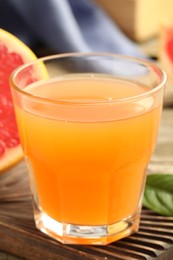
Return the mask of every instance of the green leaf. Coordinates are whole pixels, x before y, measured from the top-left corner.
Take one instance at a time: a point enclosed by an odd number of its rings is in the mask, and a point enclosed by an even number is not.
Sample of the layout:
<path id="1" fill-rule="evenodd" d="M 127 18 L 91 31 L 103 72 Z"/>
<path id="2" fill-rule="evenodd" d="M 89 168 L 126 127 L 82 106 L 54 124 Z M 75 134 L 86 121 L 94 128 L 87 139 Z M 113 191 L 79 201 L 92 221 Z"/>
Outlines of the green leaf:
<path id="1" fill-rule="evenodd" d="M 162 215 L 169 216 L 173 216 L 173 175 L 171 174 L 153 174 L 147 176 L 146 184 L 144 193 L 143 202 L 143 206 L 148 208 Z"/>

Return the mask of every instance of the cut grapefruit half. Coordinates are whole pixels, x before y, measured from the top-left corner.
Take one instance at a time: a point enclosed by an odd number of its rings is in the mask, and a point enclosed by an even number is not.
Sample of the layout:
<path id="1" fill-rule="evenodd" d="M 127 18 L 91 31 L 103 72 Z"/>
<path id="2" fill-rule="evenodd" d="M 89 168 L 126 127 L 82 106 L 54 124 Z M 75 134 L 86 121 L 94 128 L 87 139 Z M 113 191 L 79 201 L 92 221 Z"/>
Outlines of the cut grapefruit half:
<path id="1" fill-rule="evenodd" d="M 160 40 L 159 57 L 159 61 L 162 68 L 164 69 L 171 84 L 172 86 L 173 80 L 173 23 L 165 22 L 166 23 L 162 24 L 160 36 Z"/>
<path id="2" fill-rule="evenodd" d="M 23 158 L 23 154 L 20 143 L 16 121 L 12 99 L 9 82 L 9 77 L 13 70 L 19 66 L 28 62 L 35 60 L 36 58 L 35 54 L 22 42 L 12 34 L 0 28 L 0 172 L 10 167 L 19 161 Z"/>

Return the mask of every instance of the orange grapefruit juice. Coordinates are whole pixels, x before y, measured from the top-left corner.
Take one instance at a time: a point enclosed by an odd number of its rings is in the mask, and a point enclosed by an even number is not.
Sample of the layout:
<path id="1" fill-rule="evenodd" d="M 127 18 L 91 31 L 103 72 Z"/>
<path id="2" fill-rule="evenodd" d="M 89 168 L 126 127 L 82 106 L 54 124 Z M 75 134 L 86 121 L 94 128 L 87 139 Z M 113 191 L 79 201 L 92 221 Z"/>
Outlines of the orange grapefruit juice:
<path id="1" fill-rule="evenodd" d="M 42 211 L 59 222 L 84 225 L 106 225 L 114 223 L 133 215 L 138 211 L 139 203 L 141 197 L 143 184 L 145 180 L 145 171 L 155 145 L 157 135 L 161 109 L 156 103 L 154 95 L 142 100 L 131 100 L 124 102 L 116 102 L 117 98 L 126 98 L 144 93 L 149 89 L 144 86 L 124 81 L 106 78 L 92 77 L 71 77 L 41 84 L 34 84 L 27 88 L 27 91 L 36 96 L 46 97 L 48 102 L 53 99 L 51 106 L 40 102 L 30 104 L 23 109 L 16 105 L 16 111 L 22 145 L 33 174 L 35 193 L 38 193 L 38 204 Z"/>

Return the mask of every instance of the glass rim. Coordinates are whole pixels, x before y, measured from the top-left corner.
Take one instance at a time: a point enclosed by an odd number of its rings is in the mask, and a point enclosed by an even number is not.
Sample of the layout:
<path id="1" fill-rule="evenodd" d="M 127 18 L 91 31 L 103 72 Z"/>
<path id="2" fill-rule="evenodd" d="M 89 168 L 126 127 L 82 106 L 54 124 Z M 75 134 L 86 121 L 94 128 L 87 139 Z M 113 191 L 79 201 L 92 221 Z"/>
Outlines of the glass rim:
<path id="1" fill-rule="evenodd" d="M 49 103 L 69 105 L 82 105 L 106 104 L 124 102 L 132 100 L 137 100 L 151 95 L 152 94 L 156 93 L 165 86 L 167 79 L 167 77 L 165 71 L 163 70 L 157 65 L 152 61 L 142 58 L 135 57 L 121 54 L 108 53 L 104 52 L 73 52 L 71 53 L 57 54 L 45 56 L 43 57 L 37 58 L 34 60 L 21 65 L 14 70 L 11 74 L 9 78 L 9 80 L 11 87 L 15 89 L 15 90 L 23 95 L 31 98 L 35 100 L 43 101 Z M 20 72 L 26 68 L 33 65 L 37 63 L 54 60 L 57 59 L 65 58 L 69 58 L 72 57 L 100 57 L 107 58 L 105 57 L 119 58 L 119 59 L 132 61 L 143 65 L 148 68 L 156 74 L 160 74 L 161 76 L 160 82 L 153 88 L 147 91 L 140 94 L 128 97 L 121 98 L 117 98 L 110 100 L 104 100 L 84 101 L 80 101 L 58 100 L 54 100 L 50 98 L 48 98 L 37 96 L 25 91 L 25 89 L 22 89 L 15 84 L 15 79 Z"/>

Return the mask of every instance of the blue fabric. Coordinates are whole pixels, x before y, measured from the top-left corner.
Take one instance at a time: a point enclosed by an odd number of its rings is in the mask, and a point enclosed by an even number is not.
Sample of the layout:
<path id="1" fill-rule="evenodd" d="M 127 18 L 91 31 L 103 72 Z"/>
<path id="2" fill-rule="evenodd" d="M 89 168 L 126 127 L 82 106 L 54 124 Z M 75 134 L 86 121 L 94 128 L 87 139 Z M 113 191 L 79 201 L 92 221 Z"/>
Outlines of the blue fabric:
<path id="1" fill-rule="evenodd" d="M 126 37 L 114 22 L 96 4 L 94 1 L 90 0 L 7 0 L 3 1 L 0 1 L 0 27 L 10 31 L 30 46 L 34 46 L 38 42 L 42 42 L 50 48 L 57 52 L 90 52 L 95 51 L 119 53 L 139 57 L 145 57 L 145 56 L 135 43 Z"/>

